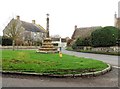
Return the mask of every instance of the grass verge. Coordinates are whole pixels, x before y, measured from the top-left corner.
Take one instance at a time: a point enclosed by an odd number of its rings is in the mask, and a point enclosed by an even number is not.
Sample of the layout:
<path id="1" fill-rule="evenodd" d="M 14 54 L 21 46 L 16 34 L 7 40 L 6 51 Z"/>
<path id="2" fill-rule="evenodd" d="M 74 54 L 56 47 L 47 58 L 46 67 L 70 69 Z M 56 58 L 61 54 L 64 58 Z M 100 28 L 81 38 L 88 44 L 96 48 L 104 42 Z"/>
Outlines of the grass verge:
<path id="1" fill-rule="evenodd" d="M 84 57 L 79 58 L 81 57 L 72 56 L 64 54 L 62 58 L 60 58 L 58 53 L 54 54 L 46 54 L 36 53 L 36 51 L 34 50 L 18 50 L 14 51 L 10 50 L 3 50 L 2 53 L 2 69 L 5 71 L 10 71 L 25 72 L 29 72 L 42 73 L 59 74 L 76 74 L 89 72 L 93 72 L 102 70 L 106 68 L 107 66 L 107 64 L 97 60 L 82 58 Z"/>

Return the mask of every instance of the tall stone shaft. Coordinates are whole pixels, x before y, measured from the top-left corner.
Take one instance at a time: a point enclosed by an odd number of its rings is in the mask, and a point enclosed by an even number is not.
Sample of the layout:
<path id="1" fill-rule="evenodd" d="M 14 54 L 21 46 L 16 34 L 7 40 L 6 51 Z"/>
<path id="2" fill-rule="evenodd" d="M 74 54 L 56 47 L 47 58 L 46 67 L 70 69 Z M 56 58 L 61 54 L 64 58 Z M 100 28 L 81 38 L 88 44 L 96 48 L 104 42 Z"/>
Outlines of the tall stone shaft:
<path id="1" fill-rule="evenodd" d="M 47 32 L 47 36 L 45 37 L 49 38 L 49 14 L 47 14 L 47 20 L 46 18 L 47 22 L 47 28 L 46 26 Z"/>

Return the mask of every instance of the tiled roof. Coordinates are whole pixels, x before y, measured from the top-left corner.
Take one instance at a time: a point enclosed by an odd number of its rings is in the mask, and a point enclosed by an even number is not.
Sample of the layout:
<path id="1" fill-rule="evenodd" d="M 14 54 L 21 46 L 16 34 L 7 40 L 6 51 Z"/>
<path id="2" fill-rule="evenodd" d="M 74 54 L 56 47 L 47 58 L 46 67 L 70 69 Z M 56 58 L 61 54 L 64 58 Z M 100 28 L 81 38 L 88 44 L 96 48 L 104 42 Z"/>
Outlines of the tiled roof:
<path id="1" fill-rule="evenodd" d="M 24 30 L 35 32 L 45 32 L 44 28 L 41 26 L 41 28 L 36 25 L 35 24 L 23 21 L 20 22 L 22 22 L 22 26 L 26 29 Z"/>

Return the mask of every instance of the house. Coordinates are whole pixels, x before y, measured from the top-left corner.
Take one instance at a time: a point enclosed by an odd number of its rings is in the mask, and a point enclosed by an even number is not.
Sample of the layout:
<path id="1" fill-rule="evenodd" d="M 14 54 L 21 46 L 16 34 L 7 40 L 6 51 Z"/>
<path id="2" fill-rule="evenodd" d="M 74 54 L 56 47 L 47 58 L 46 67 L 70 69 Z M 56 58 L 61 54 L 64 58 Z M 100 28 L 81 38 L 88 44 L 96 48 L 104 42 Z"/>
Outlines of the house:
<path id="1" fill-rule="evenodd" d="M 36 24 L 35 20 L 32 20 L 31 24 L 30 22 L 28 22 L 20 20 L 20 16 L 16 16 L 16 19 L 13 18 L 8 24 L 5 28 L 3 31 L 3 36 L 8 36 L 5 34 L 9 31 L 6 31 L 9 29 L 5 29 L 8 28 L 10 25 L 11 27 L 12 22 L 16 20 L 17 21 L 19 21 L 18 25 L 19 24 L 21 24 L 22 28 L 24 29 L 21 35 L 21 38 L 19 39 L 17 39 L 19 40 L 15 42 L 17 43 L 21 43 L 18 45 L 33 45 L 34 43 L 35 42 L 44 40 L 43 39 L 46 35 L 46 31 L 41 25 L 37 24 Z"/>
<path id="2" fill-rule="evenodd" d="M 67 45 L 67 43 L 68 37 L 64 38 L 59 37 L 55 38 L 57 37 L 52 38 L 54 37 L 50 38 L 52 39 L 52 42 L 54 46 L 65 48 Z"/>

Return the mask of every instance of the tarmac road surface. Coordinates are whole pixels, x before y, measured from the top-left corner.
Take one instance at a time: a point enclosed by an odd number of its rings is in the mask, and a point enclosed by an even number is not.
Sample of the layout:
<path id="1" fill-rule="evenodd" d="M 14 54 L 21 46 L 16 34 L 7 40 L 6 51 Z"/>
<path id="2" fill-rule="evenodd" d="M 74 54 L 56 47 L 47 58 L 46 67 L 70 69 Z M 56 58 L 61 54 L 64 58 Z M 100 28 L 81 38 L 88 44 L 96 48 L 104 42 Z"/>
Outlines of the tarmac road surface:
<path id="1" fill-rule="evenodd" d="M 80 57 L 90 58 L 103 61 L 104 62 L 108 63 L 114 66 L 118 66 L 118 60 L 120 60 L 120 56 L 109 55 L 99 54 L 88 53 L 76 52 L 72 51 L 68 51 L 64 49 L 62 49 L 62 52 L 66 54 L 73 55 Z"/>
<path id="2" fill-rule="evenodd" d="M 20 75 L 4 74 L 2 76 L 2 86 L 5 87 L 118 87 L 118 69 L 120 70 L 120 68 L 114 68 L 110 72 L 103 75 L 102 75 L 95 77 L 88 77 L 82 78 L 84 77 L 70 78 L 52 78 L 48 77 L 32 76 L 26 76 Z M 118 66 L 118 56 L 105 55 L 101 54 L 82 53 L 79 52 L 67 51 L 63 49 L 62 52 L 66 54 L 79 56 L 80 57 L 92 58 L 94 59 L 103 61 L 112 65 L 113 66 Z"/>
<path id="3" fill-rule="evenodd" d="M 7 74 L 3 74 L 2 77 L 3 77 L 2 80 L 2 86 L 5 87 L 117 87 L 118 85 L 118 70 L 117 68 L 113 68 L 113 70 L 108 73 L 106 73 L 106 74 L 95 77 L 87 77 L 81 78 L 83 77 L 71 78 L 53 78 L 47 77 L 33 76 L 13 75 Z"/>

